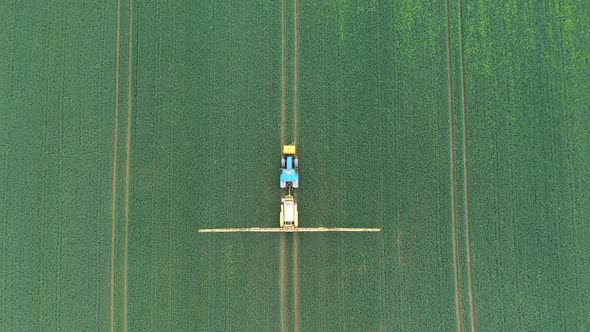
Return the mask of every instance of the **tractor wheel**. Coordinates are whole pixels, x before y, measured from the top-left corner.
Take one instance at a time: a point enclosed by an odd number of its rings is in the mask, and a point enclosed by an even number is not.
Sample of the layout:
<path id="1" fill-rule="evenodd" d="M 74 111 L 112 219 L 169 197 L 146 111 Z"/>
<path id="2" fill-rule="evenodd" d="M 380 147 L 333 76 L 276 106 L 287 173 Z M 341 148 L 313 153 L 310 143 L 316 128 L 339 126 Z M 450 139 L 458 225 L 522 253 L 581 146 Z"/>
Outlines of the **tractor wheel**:
<path id="1" fill-rule="evenodd" d="M 298 162 L 298 158 L 296 157 L 294 160 L 294 168 L 298 168 L 299 164 Z"/>
<path id="2" fill-rule="evenodd" d="M 282 157 L 281 160 L 281 168 L 285 168 L 286 164 L 286 161 L 284 157 Z"/>

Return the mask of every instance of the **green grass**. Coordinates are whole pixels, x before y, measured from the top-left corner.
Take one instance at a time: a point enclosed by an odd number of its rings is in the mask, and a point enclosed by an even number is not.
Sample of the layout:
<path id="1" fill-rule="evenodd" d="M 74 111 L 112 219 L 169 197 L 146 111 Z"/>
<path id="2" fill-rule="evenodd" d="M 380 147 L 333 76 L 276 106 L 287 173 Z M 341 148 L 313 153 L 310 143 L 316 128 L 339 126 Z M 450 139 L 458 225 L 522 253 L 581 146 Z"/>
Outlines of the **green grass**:
<path id="1" fill-rule="evenodd" d="M 301 226 L 382 227 L 382 234 L 286 234 L 285 318 L 287 330 L 318 331 L 450 331 L 477 327 L 480 331 L 590 330 L 590 265 L 589 250 L 590 184 L 590 74 L 589 5 L 582 1 L 529 2 L 449 1 L 448 21 L 445 2 L 411 1 L 299 1 L 299 136 L 301 186 L 298 195 Z M 0 189 L 0 331 L 110 329 L 112 305 L 113 330 L 132 330 L 277 331 L 281 329 L 279 234 L 197 234 L 199 227 L 277 227 L 281 100 L 281 1 L 134 1 L 131 42 L 129 46 L 129 2 L 122 0 L 120 9 L 119 68 L 115 71 L 117 3 L 97 2 L 26 4 L 11 0 L 0 5 L 3 77 L 0 81 Z M 293 140 L 294 2 L 286 0 L 287 142 Z M 118 119 L 114 116 L 116 92 L 118 96 Z"/>
<path id="2" fill-rule="evenodd" d="M 11 1 L 0 4 L 3 48 L 0 59 L 2 63 L 0 127 L 2 152 L 1 219 L 0 329 L 6 331 L 52 330 L 89 330 L 108 322 L 108 277 L 112 135 L 114 71 L 113 62 L 114 8 L 104 3 L 89 3 L 72 6 L 61 2 L 44 5 Z"/>
<path id="3" fill-rule="evenodd" d="M 582 186 L 588 181 L 589 162 L 587 153 L 589 120 L 586 110 L 589 101 L 588 82 L 589 39 L 582 31 L 588 25 L 588 6 L 580 2 L 563 3 L 551 2 L 541 5 L 534 1 L 498 7 L 482 1 L 467 6 L 465 13 L 465 43 L 467 78 L 467 91 L 469 103 L 470 183 L 473 229 L 472 238 L 477 315 L 481 329 L 526 330 L 588 330 L 590 322 L 587 316 L 589 291 L 587 241 L 590 234 L 587 224 L 588 210 L 588 190 Z"/>

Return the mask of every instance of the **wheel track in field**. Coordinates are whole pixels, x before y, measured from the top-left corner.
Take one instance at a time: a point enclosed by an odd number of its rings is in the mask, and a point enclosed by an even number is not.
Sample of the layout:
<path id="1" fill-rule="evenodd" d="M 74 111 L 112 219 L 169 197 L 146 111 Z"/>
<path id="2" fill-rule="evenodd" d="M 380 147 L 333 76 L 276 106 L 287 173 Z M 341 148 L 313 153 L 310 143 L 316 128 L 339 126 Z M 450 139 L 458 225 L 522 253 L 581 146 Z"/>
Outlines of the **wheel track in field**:
<path id="1" fill-rule="evenodd" d="M 286 261 L 285 262 L 286 240 L 286 234 L 283 233 L 279 234 L 280 238 L 279 259 L 279 278 L 280 300 L 280 318 L 281 332 L 285 332 L 287 330 L 286 321 L 286 308 L 285 289 L 286 271 L 285 267 Z"/>
<path id="2" fill-rule="evenodd" d="M 129 183 L 130 173 L 131 134 L 132 108 L 132 69 L 133 63 L 132 59 L 133 39 L 133 0 L 129 0 L 128 37 L 128 46 L 127 91 L 127 115 L 125 147 L 126 145 L 125 168 L 124 193 L 124 225 L 123 234 L 124 238 L 123 249 L 123 283 L 122 306 L 122 330 L 126 332 L 128 325 L 128 268 L 129 226 L 129 191 L 130 187 Z"/>
<path id="3" fill-rule="evenodd" d="M 282 37 L 281 42 L 281 123 L 280 127 L 281 143 L 281 149 L 285 145 L 286 111 L 286 39 L 287 35 L 286 22 L 286 0 L 282 0 L 281 5 L 281 33 Z M 293 0 L 294 10 L 293 15 L 294 25 L 293 29 L 294 37 L 293 53 L 294 59 L 293 72 L 293 143 L 297 146 L 298 138 L 298 51 L 299 47 L 298 40 L 298 0 Z M 285 234 L 281 234 L 280 241 L 279 274 L 280 302 L 280 309 L 281 331 L 287 331 L 286 286 L 286 241 Z M 295 332 L 299 331 L 300 322 L 299 315 L 299 271 L 298 238 L 297 234 L 293 234 L 293 313 L 294 317 L 293 328 Z M 297 191 L 292 194 L 297 202 Z"/>
<path id="4" fill-rule="evenodd" d="M 298 0 L 294 0 L 294 54 L 293 93 L 293 134 L 294 144 L 297 145 L 298 139 L 298 61 L 299 63 L 298 54 L 299 49 L 298 34 Z"/>
<path id="5" fill-rule="evenodd" d="M 115 270 L 115 264 L 116 216 L 116 191 L 117 169 L 118 124 L 119 90 L 119 70 L 120 48 L 120 4 L 121 0 L 116 1 L 115 56 L 115 75 L 114 98 L 114 118 L 113 141 L 112 175 L 111 208 L 111 234 L 110 257 L 109 293 L 109 331 L 114 332 L 114 292 L 115 282 L 114 278 Z"/>
<path id="6" fill-rule="evenodd" d="M 294 45 L 293 90 L 293 141 L 296 146 L 298 142 L 298 64 L 299 60 L 298 55 L 299 51 L 298 32 L 298 0 L 294 0 L 293 3 L 294 7 L 293 11 L 294 29 Z M 300 327 L 299 302 L 299 270 L 298 235 L 293 233 L 293 291 L 294 331 L 298 332 Z M 297 191 L 294 195 L 296 203 L 297 201 Z"/>
<path id="7" fill-rule="evenodd" d="M 468 146 L 467 137 L 468 133 L 467 122 L 467 112 L 466 81 L 464 57 L 464 40 L 463 25 L 462 0 L 458 0 L 459 22 L 459 34 L 460 56 L 461 82 L 462 109 L 463 149 L 464 185 L 465 226 L 466 257 L 467 263 L 468 295 L 469 299 L 471 326 L 471 331 L 475 332 L 477 328 L 475 310 L 475 299 L 473 285 L 473 279 L 471 253 L 470 220 L 469 178 L 468 173 Z"/>
<path id="8" fill-rule="evenodd" d="M 284 146 L 285 142 L 286 112 L 286 0 L 282 0 L 281 3 L 281 113 L 280 136 L 281 143 L 280 150 Z M 281 332 L 287 332 L 286 315 L 286 256 L 286 248 L 285 250 L 286 243 L 285 234 L 280 234 L 279 267 L 279 281 L 280 303 L 280 320 Z"/>
<path id="9" fill-rule="evenodd" d="M 116 198 L 117 176 L 118 131 L 119 127 L 118 121 L 119 115 L 119 95 L 120 49 L 120 30 L 121 8 L 121 1 L 117 0 L 116 5 L 115 69 L 114 104 L 113 154 L 112 168 L 111 211 L 111 235 L 110 258 L 109 293 L 109 331 L 115 331 L 115 268 L 116 246 Z M 132 46 L 133 6 L 133 1 L 129 0 L 128 45 L 127 92 L 127 106 L 125 148 L 124 204 L 123 237 L 123 273 L 122 296 L 122 330 L 127 332 L 128 276 L 128 235 L 129 213 L 129 183 L 130 165 L 131 131 L 132 91 L 131 87 L 132 77 Z"/>
<path id="10" fill-rule="evenodd" d="M 457 324 L 457 328 L 458 332 L 463 332 L 463 326 L 461 308 L 461 298 L 458 262 L 459 264 L 457 225 L 456 181 L 455 166 L 454 143 L 454 131 L 453 120 L 454 116 L 452 72 L 452 60 L 450 22 L 450 0 L 446 0 L 446 21 L 447 43 L 447 71 L 448 87 L 449 109 L 449 137 L 450 141 L 449 148 L 450 165 L 451 189 L 451 203 L 452 225 L 452 236 L 453 258 L 454 275 L 455 297 L 455 309 Z"/>
<path id="11" fill-rule="evenodd" d="M 294 331 L 298 332 L 300 328 L 299 313 L 299 260 L 298 249 L 299 245 L 298 244 L 299 240 L 298 239 L 298 234 L 293 234 L 293 296 L 293 300 L 294 306 L 293 304 L 294 316 Z"/>
<path id="12" fill-rule="evenodd" d="M 470 209 L 468 163 L 468 142 L 466 84 L 465 64 L 464 60 L 463 15 L 462 11 L 463 5 L 462 0 L 457 0 L 458 9 L 459 59 L 460 74 L 462 129 L 463 133 L 461 142 L 463 151 L 462 155 L 463 171 L 463 196 L 465 224 L 465 251 L 467 268 L 467 281 L 469 305 L 469 317 L 471 324 L 471 331 L 476 332 L 475 298 L 473 284 L 473 273 L 472 271 Z M 456 184 L 456 166 L 454 150 L 455 146 L 454 135 L 454 117 L 452 69 L 452 60 L 450 22 L 450 0 L 447 0 L 446 5 L 447 41 L 448 61 L 447 65 L 448 75 L 449 97 L 449 116 L 450 146 L 452 213 L 453 243 L 453 253 L 455 281 L 455 295 L 458 330 L 462 332 L 463 328 L 461 309 L 459 270 L 458 235 Z"/>
<path id="13" fill-rule="evenodd" d="M 282 36 L 281 55 L 281 114 L 280 135 L 281 145 L 281 150 L 285 143 L 286 112 L 286 20 L 285 16 L 286 8 L 286 0 L 282 0 L 281 13 L 281 32 Z"/>

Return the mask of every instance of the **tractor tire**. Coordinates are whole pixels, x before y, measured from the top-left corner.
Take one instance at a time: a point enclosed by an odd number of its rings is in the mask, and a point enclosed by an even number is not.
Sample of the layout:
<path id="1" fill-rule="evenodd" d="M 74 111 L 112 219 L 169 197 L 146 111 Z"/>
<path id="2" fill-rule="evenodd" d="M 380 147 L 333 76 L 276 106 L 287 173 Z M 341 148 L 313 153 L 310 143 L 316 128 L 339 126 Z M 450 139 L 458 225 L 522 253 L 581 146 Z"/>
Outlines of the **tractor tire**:
<path id="1" fill-rule="evenodd" d="M 286 161 L 284 157 L 282 157 L 281 160 L 281 168 L 285 168 L 286 164 Z"/>
<path id="2" fill-rule="evenodd" d="M 299 164 L 298 162 L 298 158 L 296 157 L 294 160 L 294 168 L 298 168 Z"/>

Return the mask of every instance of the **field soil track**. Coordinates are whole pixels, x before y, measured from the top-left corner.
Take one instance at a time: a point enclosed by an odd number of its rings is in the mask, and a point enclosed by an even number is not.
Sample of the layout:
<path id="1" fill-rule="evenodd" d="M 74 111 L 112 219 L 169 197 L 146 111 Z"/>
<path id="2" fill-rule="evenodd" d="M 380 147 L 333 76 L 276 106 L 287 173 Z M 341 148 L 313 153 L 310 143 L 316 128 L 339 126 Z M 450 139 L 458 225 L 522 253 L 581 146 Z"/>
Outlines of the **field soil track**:
<path id="1" fill-rule="evenodd" d="M 590 145 L 590 80 L 590 5 L 587 1 L 491 2 L 482 0 L 349 2 L 345 1 L 153 1 L 81 2 L 76 6 L 64 0 L 32 4 L 9 0 L 0 5 L 5 56 L 0 61 L 7 74 L 0 80 L 0 132 L 3 160 L 0 164 L 1 215 L 0 330 L 149 330 L 322 331 L 406 331 L 590 330 L 590 257 L 586 249 L 590 234 Z M 298 197 L 301 227 L 379 227 L 383 233 L 200 234 L 198 228 L 276 227 L 279 208 L 277 145 L 292 137 L 299 147 L 301 186 Z"/>
<path id="2" fill-rule="evenodd" d="M 115 272 L 116 228 L 116 206 L 117 198 L 116 194 L 117 180 L 117 158 L 118 136 L 119 99 L 119 72 L 120 50 L 120 0 L 117 0 L 116 5 L 115 53 L 114 96 L 113 145 L 112 168 L 111 212 L 111 226 L 110 249 L 109 284 L 109 331 L 114 332 L 115 304 L 114 300 L 115 292 Z"/>
<path id="3" fill-rule="evenodd" d="M 280 234 L 279 268 L 279 277 L 280 299 L 280 308 L 281 332 L 286 331 L 286 321 L 287 317 L 286 304 L 286 259 L 286 234 Z"/>
<path id="4" fill-rule="evenodd" d="M 453 261 L 453 268 L 455 292 L 455 309 L 457 325 L 457 332 L 463 332 L 463 323 L 461 297 L 461 292 L 459 270 L 459 255 L 457 209 L 457 191 L 455 151 L 455 143 L 454 108 L 452 55 L 451 38 L 452 40 L 450 16 L 450 0 L 446 0 L 446 20 L 447 42 L 447 73 L 449 125 L 449 142 L 450 170 L 451 211 L 452 233 Z"/>
<path id="5" fill-rule="evenodd" d="M 473 283 L 473 275 L 471 246 L 471 218 L 470 207 L 469 184 L 468 150 L 467 101 L 466 82 L 464 46 L 463 9 L 463 0 L 458 0 L 459 32 L 458 31 L 460 59 L 461 99 L 462 112 L 463 162 L 463 169 L 464 179 L 463 179 L 465 222 L 465 250 L 467 269 L 467 277 L 470 313 L 471 331 L 475 332 L 477 328 L 475 310 L 475 297 Z"/>

